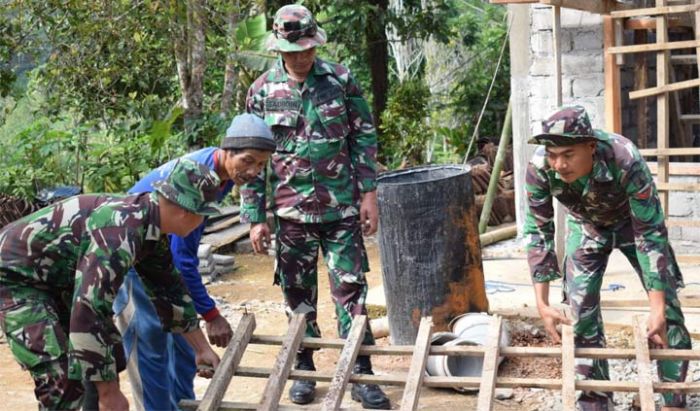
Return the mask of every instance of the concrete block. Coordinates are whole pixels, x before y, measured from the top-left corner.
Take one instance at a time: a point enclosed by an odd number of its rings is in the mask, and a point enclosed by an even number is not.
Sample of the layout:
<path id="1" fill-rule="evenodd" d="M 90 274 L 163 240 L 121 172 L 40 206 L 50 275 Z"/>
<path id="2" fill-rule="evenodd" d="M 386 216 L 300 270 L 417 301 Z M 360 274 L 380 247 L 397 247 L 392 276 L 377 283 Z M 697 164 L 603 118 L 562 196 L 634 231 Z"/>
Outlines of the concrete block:
<path id="1" fill-rule="evenodd" d="M 553 58 L 549 57 L 538 57 L 532 56 L 531 65 L 529 71 L 529 76 L 554 76 L 554 63 Z"/>
<path id="2" fill-rule="evenodd" d="M 530 88 L 529 93 L 530 98 L 538 99 L 543 100 L 552 99 L 555 94 L 555 81 L 553 76 L 551 77 L 531 77 L 529 84 Z"/>
<path id="3" fill-rule="evenodd" d="M 575 77 L 572 82 L 572 90 L 574 98 L 602 96 L 604 92 L 604 78 L 602 74 L 598 75 Z"/>
<path id="4" fill-rule="evenodd" d="M 687 241 L 700 242 L 700 227 L 680 227 L 682 232 L 682 236 L 681 236 L 683 241 Z"/>
<path id="5" fill-rule="evenodd" d="M 561 17 L 561 25 L 563 29 L 576 28 L 595 28 L 599 27 L 602 32 L 602 23 L 603 21 L 601 15 L 573 9 L 562 8 Z"/>
<path id="6" fill-rule="evenodd" d="M 531 50 L 535 58 L 545 56 L 553 56 L 553 40 L 551 31 L 536 31 L 531 33 L 530 38 Z"/>
<path id="7" fill-rule="evenodd" d="M 680 243 L 682 239 L 682 232 L 681 227 L 669 227 L 668 230 L 669 235 L 669 239 L 673 241 L 677 241 Z M 675 247 L 675 242 L 674 244 L 674 249 Z M 676 252 L 679 250 L 675 250 Z"/>
<path id="8" fill-rule="evenodd" d="M 572 30 L 570 33 L 572 45 L 571 48 L 574 51 L 599 51 L 603 49 L 603 35 L 602 31 L 594 30 Z"/>
<path id="9" fill-rule="evenodd" d="M 572 53 L 562 55 L 562 72 L 564 76 L 575 77 L 575 76 L 590 75 L 594 73 L 603 73 L 604 64 L 603 63 L 603 53 L 589 54 L 570 54 Z"/>
<path id="10" fill-rule="evenodd" d="M 551 7 L 547 7 L 541 8 L 537 7 L 533 7 L 530 14 L 531 20 L 531 31 L 535 32 L 536 31 L 548 30 L 551 31 L 552 27 L 553 20 Z"/>

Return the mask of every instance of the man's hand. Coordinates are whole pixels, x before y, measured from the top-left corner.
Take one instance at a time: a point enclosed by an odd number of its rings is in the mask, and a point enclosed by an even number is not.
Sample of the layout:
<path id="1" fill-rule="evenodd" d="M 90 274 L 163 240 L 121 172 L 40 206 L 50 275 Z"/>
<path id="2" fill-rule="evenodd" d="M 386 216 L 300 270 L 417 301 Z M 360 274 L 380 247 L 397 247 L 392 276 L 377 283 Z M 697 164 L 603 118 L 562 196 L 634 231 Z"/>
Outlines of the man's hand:
<path id="1" fill-rule="evenodd" d="M 253 247 L 254 253 L 266 253 L 267 249 L 271 243 L 270 228 L 266 222 L 262 223 L 251 224 L 250 237 Z"/>
<path id="2" fill-rule="evenodd" d="M 207 334 L 210 344 L 216 345 L 218 347 L 226 347 L 229 343 L 232 337 L 233 333 L 229 323 L 220 313 L 219 315 L 212 320 L 206 323 L 206 328 Z"/>
<path id="3" fill-rule="evenodd" d="M 98 393 L 100 411 L 129 411 L 129 406 L 128 401 L 124 395 L 120 390 L 118 380 L 113 380 L 111 381 L 95 381 L 95 386 Z"/>
<path id="4" fill-rule="evenodd" d="M 197 367 L 197 375 L 201 377 L 209 379 L 213 377 L 215 371 L 219 364 L 220 360 L 219 356 L 212 350 L 210 346 L 206 346 L 203 350 L 195 352 L 195 360 Z"/>
<path id="5" fill-rule="evenodd" d="M 378 212 L 376 191 L 366 192 L 362 194 L 360 210 L 360 222 L 362 229 L 363 235 L 371 235 L 377 232 L 378 224 Z"/>
<path id="6" fill-rule="evenodd" d="M 561 337 L 556 327 L 561 324 L 571 325 L 571 320 L 564 316 L 563 312 L 548 306 L 538 306 L 538 309 L 540 316 L 544 323 L 545 330 L 554 343 L 561 343 Z"/>
<path id="7" fill-rule="evenodd" d="M 649 291 L 650 312 L 647 325 L 648 333 L 647 337 L 653 346 L 663 348 L 668 348 L 667 329 L 667 325 L 665 315 L 665 295 L 664 291 Z"/>

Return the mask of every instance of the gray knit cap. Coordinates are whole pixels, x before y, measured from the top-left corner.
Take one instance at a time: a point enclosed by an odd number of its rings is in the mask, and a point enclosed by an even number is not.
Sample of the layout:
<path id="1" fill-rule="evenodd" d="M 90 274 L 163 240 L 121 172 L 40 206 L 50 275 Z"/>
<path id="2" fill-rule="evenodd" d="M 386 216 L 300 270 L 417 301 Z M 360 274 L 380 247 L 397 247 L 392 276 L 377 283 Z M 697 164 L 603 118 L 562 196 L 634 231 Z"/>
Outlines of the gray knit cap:
<path id="1" fill-rule="evenodd" d="M 258 149 L 275 152 L 276 144 L 271 131 L 263 119 L 252 114 L 245 113 L 236 116 L 232 121 L 220 146 L 223 149 Z"/>

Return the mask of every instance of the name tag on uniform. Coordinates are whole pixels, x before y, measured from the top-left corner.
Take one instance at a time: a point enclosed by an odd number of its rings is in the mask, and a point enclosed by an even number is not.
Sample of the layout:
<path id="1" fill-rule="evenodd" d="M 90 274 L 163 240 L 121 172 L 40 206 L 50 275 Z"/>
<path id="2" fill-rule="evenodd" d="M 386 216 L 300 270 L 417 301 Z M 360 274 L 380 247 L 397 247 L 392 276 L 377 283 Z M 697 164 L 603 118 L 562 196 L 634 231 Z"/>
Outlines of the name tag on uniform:
<path id="1" fill-rule="evenodd" d="M 332 100 L 339 99 L 344 99 L 343 94 L 341 90 L 335 87 L 326 88 L 324 89 L 319 87 L 318 91 L 311 96 L 312 102 L 315 106 Z"/>
<path id="2" fill-rule="evenodd" d="M 298 112 L 301 108 L 301 101 L 296 99 L 288 98 L 264 98 L 265 111 L 287 111 Z"/>

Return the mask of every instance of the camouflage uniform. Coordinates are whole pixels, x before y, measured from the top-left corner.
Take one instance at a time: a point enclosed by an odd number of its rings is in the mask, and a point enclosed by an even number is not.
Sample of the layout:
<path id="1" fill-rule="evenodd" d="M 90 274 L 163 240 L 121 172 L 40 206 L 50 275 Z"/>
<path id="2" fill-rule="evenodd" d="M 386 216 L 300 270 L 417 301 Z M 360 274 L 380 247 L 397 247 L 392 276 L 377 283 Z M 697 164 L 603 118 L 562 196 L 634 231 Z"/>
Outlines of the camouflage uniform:
<path id="1" fill-rule="evenodd" d="M 367 287 L 364 273 L 369 269 L 359 224 L 359 207 L 360 193 L 376 190 L 376 135 L 369 108 L 356 81 L 344 66 L 327 62 L 317 58 L 304 82 L 300 84 L 289 78 L 281 57 L 275 66 L 256 80 L 248 90 L 247 111 L 263 118 L 273 131 L 278 148 L 271 158 L 271 180 L 273 198 L 270 206 L 276 217 L 277 256 L 275 282 L 281 285 L 289 307 L 296 312 L 306 312 L 308 322 L 306 336 L 320 337 L 320 332 L 316 323 L 317 287 L 317 271 L 316 264 L 319 245 L 323 251 L 331 277 L 332 292 L 338 317 L 340 335 L 344 338 L 349 330 L 352 315 L 366 313 L 364 303 Z M 253 223 L 266 222 L 265 175 L 242 188 L 241 220 Z M 268 44 L 272 50 L 299 51 L 325 42 L 325 32 L 303 21 L 304 26 L 313 28 L 313 32 L 303 32 L 306 36 L 291 42 L 273 36 Z M 311 18 L 307 10 L 297 6 L 280 9 L 294 13 L 302 9 L 304 18 Z M 278 20 L 287 18 L 278 14 L 274 28 L 283 26 Z M 364 343 L 374 343 L 368 329 Z"/>
<path id="2" fill-rule="evenodd" d="M 567 223 L 568 232 L 564 266 L 566 278 L 564 283 L 565 293 L 573 311 L 575 341 L 576 347 L 603 347 L 605 342 L 600 306 L 600 290 L 609 255 L 617 247 L 631 263 L 646 290 L 664 290 L 665 296 L 668 340 L 670 348 L 683 349 L 691 348 L 691 343 L 676 292 L 683 284 L 682 276 L 669 242 L 662 209 L 651 174 L 635 145 L 623 136 L 592 129 L 583 107 L 569 107 L 561 110 L 543 124 L 544 133 L 532 139 L 530 143 L 559 146 L 588 141 L 597 141 L 592 172 L 570 184 L 565 183 L 548 164 L 545 147 L 539 146 L 527 168 L 526 182 L 529 210 L 524 231 L 527 238 L 528 261 L 534 282 L 548 282 L 561 277 L 553 245 L 554 231 L 552 197 L 556 197 L 568 210 Z M 582 379 L 610 379 L 606 360 L 577 359 L 577 375 Z M 658 361 L 659 376 L 666 382 L 686 380 L 688 361 Z M 608 396 L 604 393 L 584 392 L 578 400 L 583 409 L 606 409 Z M 685 406 L 685 395 L 663 394 L 664 405 L 681 407 Z"/>
<path id="3" fill-rule="evenodd" d="M 112 302 L 127 270 L 134 264 L 152 291 L 152 299 L 165 329 L 175 332 L 190 332 L 198 327 L 196 313 L 179 273 L 172 265 L 166 237 L 161 233 L 158 195 L 145 193 L 131 196 L 107 195 L 84 195 L 73 197 L 42 209 L 3 228 L 0 232 L 0 322 L 14 356 L 21 366 L 29 371 L 35 382 L 35 393 L 41 407 L 48 409 L 77 409 L 81 404 L 83 389 L 81 380 L 108 381 L 117 379 L 117 372 L 125 367 L 121 337 L 112 320 Z M 169 179 L 160 184 L 158 193 L 188 210 L 202 214 L 214 212 L 213 208 L 202 207 L 202 198 L 218 189 L 219 180 L 215 174 L 202 174 L 202 170 L 191 163 L 181 162 Z"/>

